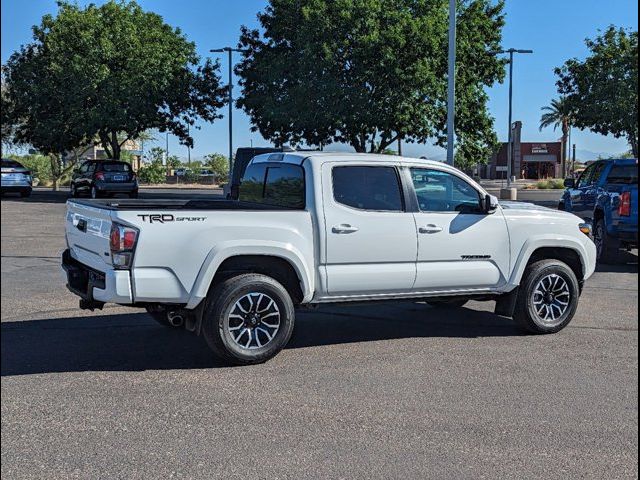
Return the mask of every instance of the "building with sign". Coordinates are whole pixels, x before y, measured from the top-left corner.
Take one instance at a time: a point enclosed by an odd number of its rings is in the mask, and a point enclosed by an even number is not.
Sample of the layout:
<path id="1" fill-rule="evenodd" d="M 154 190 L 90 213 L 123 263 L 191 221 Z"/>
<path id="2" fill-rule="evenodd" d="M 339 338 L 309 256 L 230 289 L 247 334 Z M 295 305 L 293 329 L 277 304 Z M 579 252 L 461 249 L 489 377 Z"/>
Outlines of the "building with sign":
<path id="1" fill-rule="evenodd" d="M 522 122 L 514 122 L 513 136 L 512 167 L 512 175 L 519 179 L 532 179 L 532 180 L 561 177 L 562 142 L 558 141 L 546 142 L 521 142 Z M 480 168 L 480 174 L 481 178 L 498 179 L 507 179 L 508 142 L 503 142 L 488 164 Z"/>

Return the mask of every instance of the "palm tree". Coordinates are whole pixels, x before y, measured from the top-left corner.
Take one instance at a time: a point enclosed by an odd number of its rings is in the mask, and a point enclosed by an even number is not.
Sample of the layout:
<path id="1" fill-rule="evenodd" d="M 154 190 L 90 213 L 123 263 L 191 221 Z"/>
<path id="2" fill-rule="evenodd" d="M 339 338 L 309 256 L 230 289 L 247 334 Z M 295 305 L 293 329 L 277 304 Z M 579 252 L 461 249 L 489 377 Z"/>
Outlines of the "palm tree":
<path id="1" fill-rule="evenodd" d="M 567 142 L 571 125 L 572 114 L 568 103 L 565 97 L 562 96 L 557 99 L 553 99 L 550 106 L 542 107 L 543 114 L 540 121 L 540 130 L 553 125 L 554 131 L 560 126 L 562 130 L 562 143 L 561 166 L 562 176 L 566 176 L 566 168 Z"/>

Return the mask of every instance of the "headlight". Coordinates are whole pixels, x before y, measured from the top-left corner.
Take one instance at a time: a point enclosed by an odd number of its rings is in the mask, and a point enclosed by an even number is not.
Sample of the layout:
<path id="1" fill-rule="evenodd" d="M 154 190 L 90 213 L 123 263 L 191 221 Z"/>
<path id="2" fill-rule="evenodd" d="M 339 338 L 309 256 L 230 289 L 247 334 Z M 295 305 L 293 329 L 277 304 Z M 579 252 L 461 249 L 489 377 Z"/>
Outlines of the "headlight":
<path id="1" fill-rule="evenodd" d="M 580 231 L 586 235 L 590 237 L 592 233 L 592 228 L 591 224 L 587 223 L 580 223 L 578 226 Z"/>

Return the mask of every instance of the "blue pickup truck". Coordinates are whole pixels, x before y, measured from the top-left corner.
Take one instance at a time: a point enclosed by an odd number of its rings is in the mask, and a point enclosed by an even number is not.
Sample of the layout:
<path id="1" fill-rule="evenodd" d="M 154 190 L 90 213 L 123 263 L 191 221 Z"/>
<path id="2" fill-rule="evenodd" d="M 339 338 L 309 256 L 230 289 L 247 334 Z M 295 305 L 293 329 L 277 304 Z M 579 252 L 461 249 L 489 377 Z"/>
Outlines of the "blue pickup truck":
<path id="1" fill-rule="evenodd" d="M 597 259 L 603 263 L 615 263 L 619 258 L 620 249 L 630 249 L 638 246 L 638 159 L 611 159 L 598 161 L 589 165 L 576 180 L 570 178 L 565 180 L 566 189 L 559 204 L 559 209 L 573 213 L 593 225 L 593 238 L 597 248 Z"/>

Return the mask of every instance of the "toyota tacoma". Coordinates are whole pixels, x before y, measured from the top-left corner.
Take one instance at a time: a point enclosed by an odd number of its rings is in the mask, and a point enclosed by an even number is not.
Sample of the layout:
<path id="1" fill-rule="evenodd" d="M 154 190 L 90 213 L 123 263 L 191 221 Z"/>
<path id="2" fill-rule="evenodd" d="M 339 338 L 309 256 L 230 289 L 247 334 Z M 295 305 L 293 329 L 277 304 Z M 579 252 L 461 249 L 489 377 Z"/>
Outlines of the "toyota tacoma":
<path id="1" fill-rule="evenodd" d="M 171 328 L 182 327 L 203 335 L 215 354 L 234 364 L 260 363 L 276 355 L 288 342 L 293 332 L 296 309 L 319 304 L 412 299 L 440 308 L 460 307 L 470 299 L 496 301 L 495 314 L 510 317 L 530 333 L 554 333 L 564 328 L 574 317 L 583 285 L 595 270 L 596 247 L 590 237 L 590 226 L 573 214 L 527 204 L 500 202 L 465 174 L 447 164 L 407 158 L 364 154 L 282 152 L 258 155 L 249 163 L 241 181 L 238 200 L 112 200 L 68 199 L 66 217 L 66 249 L 61 257 L 67 287 L 81 298 L 80 308 L 101 308 L 107 302 L 146 309 L 156 321 Z"/>

